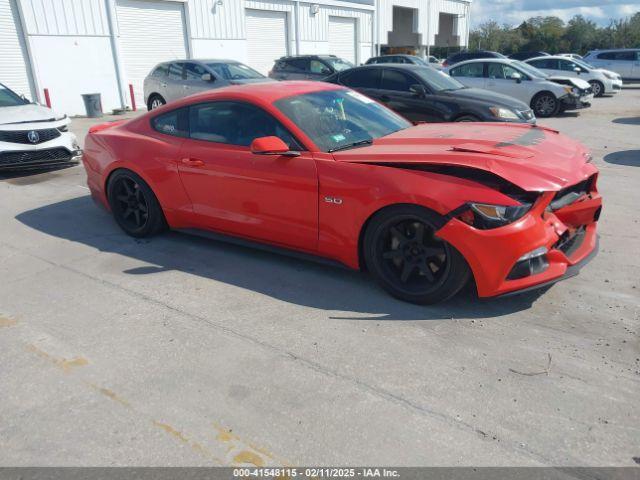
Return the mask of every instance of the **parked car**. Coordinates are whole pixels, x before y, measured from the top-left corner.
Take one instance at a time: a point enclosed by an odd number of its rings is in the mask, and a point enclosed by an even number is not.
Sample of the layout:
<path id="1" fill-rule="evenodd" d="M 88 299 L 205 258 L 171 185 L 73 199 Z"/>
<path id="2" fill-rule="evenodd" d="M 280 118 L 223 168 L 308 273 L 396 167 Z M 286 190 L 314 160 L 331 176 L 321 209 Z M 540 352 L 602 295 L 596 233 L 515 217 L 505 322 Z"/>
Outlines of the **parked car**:
<path id="1" fill-rule="evenodd" d="M 237 84 L 252 83 L 270 81 L 268 78 L 242 63 L 233 60 L 205 59 L 203 60 L 183 60 L 166 62 L 158 64 L 144 80 L 144 99 L 149 110 L 157 108 L 167 103 L 192 94 L 216 88 Z"/>
<path id="2" fill-rule="evenodd" d="M 440 66 L 440 61 L 434 56 L 429 56 L 426 60 L 416 55 L 400 54 L 390 54 L 370 58 L 369 58 L 365 64 L 365 65 L 386 63 L 407 64 L 411 64 L 423 66 Z"/>
<path id="3" fill-rule="evenodd" d="M 526 60 L 527 63 L 544 72 L 550 75 L 561 75 L 573 77 L 577 77 L 586 81 L 591 85 L 594 96 L 600 97 L 606 94 L 611 94 L 619 92 L 622 86 L 622 80 L 618 78 L 616 74 L 608 74 L 590 66 L 578 59 L 567 58 L 560 56 L 546 56 Z"/>
<path id="4" fill-rule="evenodd" d="M 278 80 L 314 80 L 319 81 L 339 71 L 354 67 L 352 63 L 333 55 L 299 55 L 283 57 L 276 60 L 273 69 L 267 74 L 270 78 Z"/>
<path id="5" fill-rule="evenodd" d="M 511 59 L 485 59 L 483 60 L 473 60 L 460 63 L 449 69 L 448 73 L 466 86 L 486 89 L 514 97 L 530 106 L 533 110 L 536 117 L 550 117 L 561 111 L 587 107 L 591 99 L 589 95 L 583 95 L 578 88 L 560 84 L 547 78 L 545 74 L 536 74 L 535 70 L 528 68 L 525 63 Z"/>
<path id="6" fill-rule="evenodd" d="M 460 62 L 469 60 L 487 58 L 506 58 L 505 56 L 497 52 L 489 51 L 477 50 L 479 51 L 464 51 L 455 53 L 451 55 L 443 61 L 442 66 L 445 68 L 451 67 L 453 65 Z"/>
<path id="7" fill-rule="evenodd" d="M 33 103 L 17 94 L 6 86 L 0 83 L 0 171 L 9 170 L 35 168 L 41 168 L 75 164 L 81 160 L 82 152 L 74 134 L 67 130 L 71 120 L 65 115 L 56 113 L 49 108 Z"/>
<path id="8" fill-rule="evenodd" d="M 509 55 L 509 58 L 522 61 L 526 60 L 530 58 L 543 56 L 550 55 L 546 52 L 542 51 L 520 51 L 522 52 L 517 52 L 513 54 Z"/>
<path id="9" fill-rule="evenodd" d="M 444 73 L 425 66 L 398 64 L 384 64 L 358 67 L 338 73 L 326 79 L 326 81 L 350 87 L 371 98 L 382 103 L 412 122 L 491 121 L 536 123 L 535 116 L 528 105 L 508 96 L 476 88 L 469 88 Z"/>
<path id="10" fill-rule="evenodd" d="M 585 147 L 554 130 L 523 124 L 426 124 L 414 126 L 384 106 L 355 91 L 323 82 L 291 82 L 253 85 L 214 90 L 180 100 L 131 120 L 94 127 L 87 136 L 84 163 L 91 195 L 111 211 L 120 227 L 132 237 L 148 237 L 168 228 L 188 228 L 267 245 L 272 249 L 285 248 L 338 261 L 353 269 L 365 269 L 392 295 L 414 303 L 434 303 L 454 296 L 472 277 L 479 297 L 488 297 L 544 285 L 575 273 L 596 252 L 596 227 L 602 201 L 596 186 L 598 171 Z"/>
<path id="11" fill-rule="evenodd" d="M 365 63 L 365 65 L 378 64 L 386 64 L 390 63 L 395 64 L 411 64 L 425 66 L 429 66 L 429 63 L 425 60 L 419 57 L 414 55 L 402 54 L 390 54 L 369 58 Z"/>
<path id="12" fill-rule="evenodd" d="M 581 55 L 574 53 L 559 53 L 558 56 L 568 57 L 569 58 L 581 60 L 583 58 Z M 542 56 L 541 54 L 540 56 Z"/>
<path id="13" fill-rule="evenodd" d="M 621 76 L 622 80 L 640 80 L 640 47 L 633 49 L 624 49 L 596 50 L 588 52 L 583 58 L 583 60 L 597 68 L 603 68 L 614 72 Z"/>

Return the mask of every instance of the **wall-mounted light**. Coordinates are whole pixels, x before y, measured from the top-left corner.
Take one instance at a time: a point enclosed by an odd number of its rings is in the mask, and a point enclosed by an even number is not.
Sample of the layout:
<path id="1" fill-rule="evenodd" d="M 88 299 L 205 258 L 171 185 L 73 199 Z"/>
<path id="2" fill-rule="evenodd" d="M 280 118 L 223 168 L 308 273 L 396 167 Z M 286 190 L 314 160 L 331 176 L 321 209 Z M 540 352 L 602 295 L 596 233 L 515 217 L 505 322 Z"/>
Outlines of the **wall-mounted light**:
<path id="1" fill-rule="evenodd" d="M 319 12 L 320 6 L 317 4 L 312 4 L 310 8 L 310 11 L 311 15 L 315 15 Z"/>

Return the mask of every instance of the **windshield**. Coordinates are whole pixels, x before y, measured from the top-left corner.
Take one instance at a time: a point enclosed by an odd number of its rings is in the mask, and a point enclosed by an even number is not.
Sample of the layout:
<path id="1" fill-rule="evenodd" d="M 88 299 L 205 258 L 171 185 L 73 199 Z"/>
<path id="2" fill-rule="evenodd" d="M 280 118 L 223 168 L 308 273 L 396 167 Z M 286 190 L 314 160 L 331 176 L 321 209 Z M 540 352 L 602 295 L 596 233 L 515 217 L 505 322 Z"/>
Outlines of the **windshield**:
<path id="1" fill-rule="evenodd" d="M 515 61 L 512 63 L 531 76 L 536 77 L 543 78 L 547 78 L 549 75 L 529 64 L 521 61 Z"/>
<path id="2" fill-rule="evenodd" d="M 431 89 L 435 92 L 458 90 L 466 87 L 460 82 L 443 72 L 430 67 L 425 68 L 420 68 L 413 70 L 417 75 L 426 82 Z"/>
<path id="3" fill-rule="evenodd" d="M 19 106 L 24 105 L 30 103 L 19 96 L 14 92 L 4 85 L 0 83 L 0 107 L 6 107 Z"/>
<path id="4" fill-rule="evenodd" d="M 273 104 L 290 119 L 323 151 L 328 152 L 348 148 L 360 143 L 365 144 L 375 139 L 412 126 L 409 122 L 376 102 L 357 92 L 346 89 L 333 90 L 322 91 L 280 99 Z"/>
<path id="5" fill-rule="evenodd" d="M 347 61 L 340 58 L 334 57 L 322 57 L 322 60 L 329 64 L 333 67 L 336 72 L 339 72 L 354 67 L 354 65 Z"/>
<path id="6" fill-rule="evenodd" d="M 425 66 L 429 66 L 429 65 L 425 60 L 420 57 L 416 56 L 412 56 L 410 57 L 414 60 L 415 64 Z"/>
<path id="7" fill-rule="evenodd" d="M 239 63 L 208 63 L 207 65 L 217 76 L 227 80 L 235 80 L 254 79 L 265 78 L 263 75 L 243 64 Z"/>
<path id="8" fill-rule="evenodd" d="M 595 69 L 595 67 L 588 63 L 583 60 L 575 58 L 572 58 L 572 61 L 576 64 L 584 68 L 589 69 Z"/>

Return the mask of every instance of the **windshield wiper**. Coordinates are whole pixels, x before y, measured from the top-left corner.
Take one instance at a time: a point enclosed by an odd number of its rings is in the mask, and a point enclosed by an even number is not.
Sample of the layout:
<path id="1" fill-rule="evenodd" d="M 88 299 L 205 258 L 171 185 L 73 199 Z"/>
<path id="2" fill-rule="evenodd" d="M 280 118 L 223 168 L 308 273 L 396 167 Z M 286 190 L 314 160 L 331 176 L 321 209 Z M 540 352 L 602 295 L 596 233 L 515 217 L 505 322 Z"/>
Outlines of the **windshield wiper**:
<path id="1" fill-rule="evenodd" d="M 368 140 L 363 140 L 344 145 L 328 150 L 329 154 L 330 153 L 342 150 L 353 148 L 360 146 L 368 145 L 373 143 L 373 139 L 366 139 Z"/>

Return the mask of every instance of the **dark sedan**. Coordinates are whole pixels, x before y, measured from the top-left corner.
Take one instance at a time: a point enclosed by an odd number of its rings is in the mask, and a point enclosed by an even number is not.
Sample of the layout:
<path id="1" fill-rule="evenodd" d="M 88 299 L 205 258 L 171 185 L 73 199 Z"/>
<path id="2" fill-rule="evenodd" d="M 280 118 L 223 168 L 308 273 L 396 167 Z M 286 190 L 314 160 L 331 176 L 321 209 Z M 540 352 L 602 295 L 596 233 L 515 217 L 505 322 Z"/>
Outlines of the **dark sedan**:
<path id="1" fill-rule="evenodd" d="M 328 77 L 325 81 L 346 86 L 382 103 L 414 123 L 423 122 L 480 121 L 528 123 L 535 123 L 535 115 L 527 105 L 513 98 L 485 90 L 466 87 L 456 80 L 443 73 L 428 67 L 413 65 L 384 64 L 363 66 L 340 72 Z"/>

